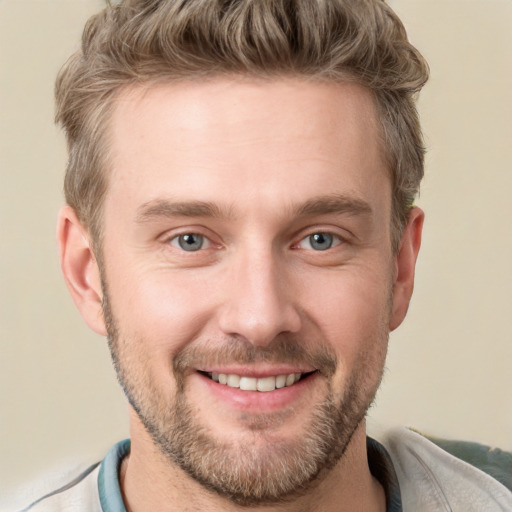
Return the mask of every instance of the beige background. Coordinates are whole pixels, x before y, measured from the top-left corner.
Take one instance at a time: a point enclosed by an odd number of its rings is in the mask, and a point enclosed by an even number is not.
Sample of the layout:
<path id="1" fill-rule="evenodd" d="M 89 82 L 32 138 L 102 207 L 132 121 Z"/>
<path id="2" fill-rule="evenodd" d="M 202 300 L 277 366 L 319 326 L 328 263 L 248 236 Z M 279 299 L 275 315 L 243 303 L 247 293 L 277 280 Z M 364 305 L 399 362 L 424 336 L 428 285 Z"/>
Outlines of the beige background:
<path id="1" fill-rule="evenodd" d="M 419 202 L 427 212 L 424 243 L 417 273 L 416 292 L 407 321 L 392 337 L 388 371 L 370 422 L 382 425 L 406 424 L 435 435 L 478 440 L 512 450 L 512 299 L 512 232 L 510 216 L 512 177 L 512 0 L 395 0 L 390 3 L 402 17 L 413 40 L 431 63 L 432 78 L 420 101 L 428 148 L 427 175 Z M 112 443 L 127 435 L 124 400 L 117 388 L 104 340 L 88 332 L 70 301 L 58 268 L 54 238 L 55 216 L 62 201 L 61 184 L 65 160 L 63 137 L 52 127 L 52 89 L 56 71 L 76 45 L 84 20 L 101 6 L 100 0 L 0 0 L 0 492 L 0 508 L 7 509 L 9 497 L 20 482 L 41 478 L 50 469 L 99 459 Z M 37 485 L 14 495 L 26 498 L 38 492 Z"/>

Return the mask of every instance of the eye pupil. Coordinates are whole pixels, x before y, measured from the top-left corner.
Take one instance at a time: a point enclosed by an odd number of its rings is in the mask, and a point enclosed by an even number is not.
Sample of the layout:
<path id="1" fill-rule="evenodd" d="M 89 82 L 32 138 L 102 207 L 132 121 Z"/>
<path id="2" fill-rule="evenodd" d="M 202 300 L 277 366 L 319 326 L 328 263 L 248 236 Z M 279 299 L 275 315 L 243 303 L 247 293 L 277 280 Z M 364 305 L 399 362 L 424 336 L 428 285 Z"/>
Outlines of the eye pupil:
<path id="1" fill-rule="evenodd" d="M 202 235 L 192 234 L 179 235 L 178 242 L 181 248 L 186 251 L 195 251 L 201 249 L 203 243 L 203 239 Z"/>
<path id="2" fill-rule="evenodd" d="M 329 234 L 325 233 L 316 233 L 309 236 L 310 244 L 313 249 L 321 251 L 326 250 L 332 247 L 333 241 L 333 236 Z"/>

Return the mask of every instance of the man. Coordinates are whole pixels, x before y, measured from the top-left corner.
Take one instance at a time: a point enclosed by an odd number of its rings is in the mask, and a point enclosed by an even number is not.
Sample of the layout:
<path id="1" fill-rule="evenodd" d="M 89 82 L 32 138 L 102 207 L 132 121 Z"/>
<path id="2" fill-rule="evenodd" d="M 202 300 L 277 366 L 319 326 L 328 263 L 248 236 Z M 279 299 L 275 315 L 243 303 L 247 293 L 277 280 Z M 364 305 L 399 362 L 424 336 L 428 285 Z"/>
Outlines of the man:
<path id="1" fill-rule="evenodd" d="M 380 383 L 389 333 L 404 320 L 413 287 L 415 262 L 420 246 L 423 212 L 412 205 L 424 170 L 422 140 L 413 98 L 427 79 L 427 65 L 407 40 L 404 29 L 392 11 L 380 0 L 328 1 L 156 1 L 128 0 L 95 16 L 85 28 L 82 50 L 71 58 L 59 76 L 57 87 L 57 118 L 67 132 L 70 156 L 65 185 L 67 204 L 60 213 L 58 232 L 62 268 L 72 297 L 89 327 L 107 337 L 119 379 L 131 406 L 131 439 L 114 446 L 101 463 L 33 505 L 29 510 L 238 510 L 243 509 L 349 511 L 511 510 L 512 497 L 503 484 L 410 431 L 388 436 L 383 445 L 366 437 L 364 417 Z"/>

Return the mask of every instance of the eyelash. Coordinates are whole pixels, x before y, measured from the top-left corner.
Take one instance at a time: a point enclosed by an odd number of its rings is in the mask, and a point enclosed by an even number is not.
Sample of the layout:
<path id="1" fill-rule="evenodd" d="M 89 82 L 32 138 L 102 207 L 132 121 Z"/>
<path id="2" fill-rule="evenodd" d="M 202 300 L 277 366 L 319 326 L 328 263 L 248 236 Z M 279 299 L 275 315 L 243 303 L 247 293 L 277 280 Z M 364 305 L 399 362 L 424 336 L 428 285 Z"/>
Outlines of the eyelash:
<path id="1" fill-rule="evenodd" d="M 209 237 L 200 233 L 192 231 L 188 231 L 190 232 L 181 233 L 172 237 L 167 240 L 167 243 L 175 248 L 184 252 L 198 252 L 202 250 L 206 249 L 212 246 L 213 244 Z M 191 237 L 193 236 L 201 238 L 201 245 L 195 250 L 191 250 L 189 251 L 179 242 L 186 237 Z M 191 243 L 188 247 L 192 248 L 193 244 Z M 205 243 L 208 246 L 203 247 Z"/>
<path id="2" fill-rule="evenodd" d="M 344 238 L 326 230 L 317 230 L 301 238 L 300 241 L 292 246 L 294 248 L 308 250 L 312 250 L 316 252 L 323 252 L 334 248 L 345 242 Z M 181 251 L 191 253 L 200 252 L 211 247 L 213 244 L 212 240 L 207 236 L 201 233 L 192 231 L 178 234 L 166 240 L 166 243 Z M 187 246 L 192 250 L 187 250 L 182 243 L 189 243 L 183 238 L 188 237 L 197 237 L 201 239 L 198 247 L 194 248 L 194 242 L 191 243 Z M 329 246 L 322 248 L 318 247 L 317 249 L 311 246 L 315 243 L 320 244 L 327 240 Z M 309 247 L 304 247 L 303 244 L 309 242 Z M 313 239 L 317 236 L 317 240 Z"/>
<path id="3" fill-rule="evenodd" d="M 327 251 L 338 246 L 345 241 L 339 236 L 334 234 L 327 231 L 323 231 L 319 230 L 307 235 L 300 240 L 296 247 L 300 249 L 311 249 L 316 251 L 314 252 L 320 252 Z M 314 243 L 322 243 L 322 239 L 330 239 L 330 243 L 328 247 L 315 249 L 310 246 Z M 309 241 L 310 248 L 300 247 L 303 243 Z M 320 238 L 319 240 L 314 240 L 314 236 Z"/>

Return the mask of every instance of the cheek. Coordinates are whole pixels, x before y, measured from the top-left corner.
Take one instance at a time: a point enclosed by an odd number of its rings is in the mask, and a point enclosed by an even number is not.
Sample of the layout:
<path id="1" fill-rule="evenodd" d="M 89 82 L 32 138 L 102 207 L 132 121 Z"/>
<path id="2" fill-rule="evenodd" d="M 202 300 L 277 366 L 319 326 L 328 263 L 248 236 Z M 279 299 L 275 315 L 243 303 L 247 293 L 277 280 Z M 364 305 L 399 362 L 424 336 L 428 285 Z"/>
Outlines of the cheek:
<path id="1" fill-rule="evenodd" d="M 176 379 L 174 378 L 172 365 L 174 356 L 196 337 L 198 337 L 204 322 L 203 316 L 207 308 L 202 299 L 206 299 L 207 295 L 198 293 L 198 288 L 188 279 L 186 284 L 177 279 L 170 279 L 168 275 L 157 275 L 146 274 L 139 272 L 124 273 L 127 277 L 122 281 L 116 278 L 115 274 L 109 276 L 109 296 L 112 312 L 118 328 L 118 339 L 117 343 L 119 362 L 135 394 L 144 390 L 166 402 L 176 394 Z M 148 400 L 147 395 L 141 396 L 143 400 Z"/>
<path id="2" fill-rule="evenodd" d="M 115 312 L 124 335 L 134 339 L 144 340 L 146 345 L 150 344 L 157 357 L 165 352 L 171 355 L 177 352 L 191 340 L 200 334 L 211 311 L 211 294 L 206 279 L 193 273 L 178 273 L 170 271 L 146 272 L 142 269 L 136 269 L 124 274 L 130 278 L 112 280 L 123 284 L 115 290 L 113 286 L 110 291 L 115 308 Z"/>
<path id="3" fill-rule="evenodd" d="M 373 397 L 379 385 L 386 357 L 388 341 L 388 327 L 390 311 L 390 288 L 381 284 L 389 281 L 376 278 L 370 280 L 368 273 L 363 280 L 353 276 L 340 276 L 336 279 L 332 279 L 324 288 L 324 293 L 318 295 L 311 312 L 315 315 L 313 321 L 320 329 L 325 340 L 333 349 L 337 356 L 338 366 L 332 384 L 335 393 L 355 393 L 362 404 Z"/>
<path id="4" fill-rule="evenodd" d="M 390 299 L 391 295 L 390 274 L 384 271 L 380 272 L 367 268 L 357 272 L 345 271 L 333 272 L 325 279 L 319 281 L 317 276 L 306 288 L 316 291 L 309 292 L 307 301 L 309 305 L 306 310 L 312 324 L 319 327 L 324 338 L 335 350 L 341 363 L 350 365 L 352 360 L 358 358 L 360 354 L 385 343 L 387 336 L 391 303 Z"/>

